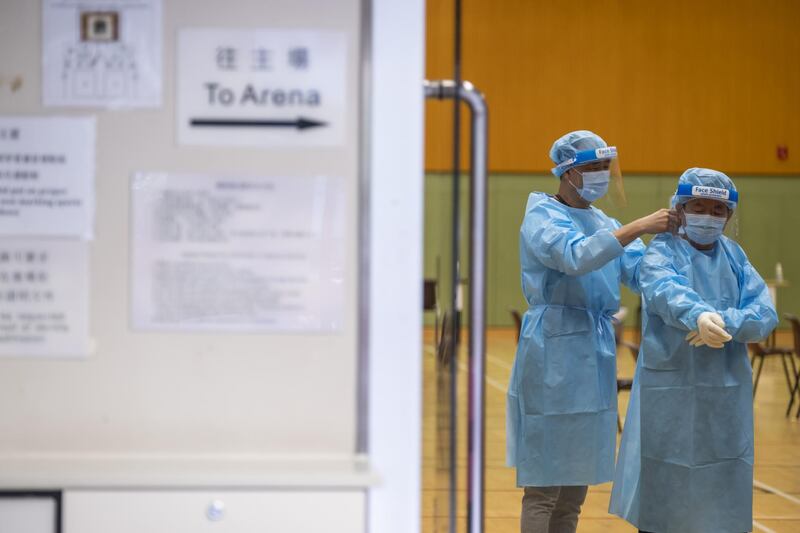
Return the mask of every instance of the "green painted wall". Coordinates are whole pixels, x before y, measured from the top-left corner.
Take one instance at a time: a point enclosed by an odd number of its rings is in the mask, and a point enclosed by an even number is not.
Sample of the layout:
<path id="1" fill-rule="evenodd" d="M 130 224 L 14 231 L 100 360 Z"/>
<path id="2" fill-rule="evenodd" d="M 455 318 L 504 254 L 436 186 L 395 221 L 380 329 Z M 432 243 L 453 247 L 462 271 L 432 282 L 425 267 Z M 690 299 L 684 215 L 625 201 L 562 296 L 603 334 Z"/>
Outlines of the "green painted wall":
<path id="1" fill-rule="evenodd" d="M 740 206 L 738 210 L 738 240 L 763 278 L 774 278 L 776 262 L 782 263 L 785 278 L 791 282 L 791 286 L 780 290 L 778 296 L 779 314 L 788 313 L 800 314 L 800 238 L 796 235 L 800 228 L 800 177 L 735 177 L 735 181 L 740 194 Z M 519 229 L 528 195 L 530 191 L 556 192 L 557 182 L 552 176 L 505 174 L 490 175 L 489 188 L 488 268 L 488 325 L 493 326 L 508 326 L 512 324 L 508 308 L 523 310 L 526 304 L 521 294 L 518 249 Z M 451 277 L 449 267 L 451 254 L 452 180 L 449 174 L 430 173 L 426 176 L 425 199 L 425 277 L 435 277 L 437 256 L 440 261 L 441 298 L 449 294 Z M 622 210 L 603 205 L 604 210 L 624 223 L 666 206 L 677 182 L 677 176 L 625 176 L 625 187 L 629 206 Z M 463 243 L 467 244 L 468 181 L 464 176 L 461 188 Z M 638 297 L 623 287 L 623 305 L 635 310 Z M 461 250 L 463 260 L 462 277 L 468 277 L 467 248 Z M 425 323 L 432 323 L 429 316 Z"/>

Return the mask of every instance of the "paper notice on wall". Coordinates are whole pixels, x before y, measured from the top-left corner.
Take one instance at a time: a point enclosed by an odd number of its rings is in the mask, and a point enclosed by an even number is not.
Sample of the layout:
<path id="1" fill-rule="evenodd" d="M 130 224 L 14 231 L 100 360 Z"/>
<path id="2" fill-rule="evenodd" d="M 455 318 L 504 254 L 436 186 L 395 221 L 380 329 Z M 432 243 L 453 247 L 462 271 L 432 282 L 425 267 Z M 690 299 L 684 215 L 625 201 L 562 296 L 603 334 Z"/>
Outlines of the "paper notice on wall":
<path id="1" fill-rule="evenodd" d="M 346 313 L 344 308 L 345 230 L 344 193 L 341 179 L 330 177 L 226 177 L 141 173 L 132 178 L 132 315 L 134 328 L 164 330 L 206 330 L 268 332 L 335 332 L 341 330 Z"/>
<path id="2" fill-rule="evenodd" d="M 88 243 L 82 241 L 42 239 L 15 239 L 1 238 L 0 243 L 0 356 L 27 356 L 80 357 L 89 353 L 88 281 Z"/>
<path id="3" fill-rule="evenodd" d="M 45 106 L 111 107 L 157 107 L 161 105 L 162 80 L 161 58 L 162 54 L 161 0 L 43 0 L 43 102 Z"/>
<path id="4" fill-rule="evenodd" d="M 94 195 L 95 118 L 59 118 L 2 116 L 0 120 L 0 236 L 55 236 L 87 238 L 93 237 Z"/>

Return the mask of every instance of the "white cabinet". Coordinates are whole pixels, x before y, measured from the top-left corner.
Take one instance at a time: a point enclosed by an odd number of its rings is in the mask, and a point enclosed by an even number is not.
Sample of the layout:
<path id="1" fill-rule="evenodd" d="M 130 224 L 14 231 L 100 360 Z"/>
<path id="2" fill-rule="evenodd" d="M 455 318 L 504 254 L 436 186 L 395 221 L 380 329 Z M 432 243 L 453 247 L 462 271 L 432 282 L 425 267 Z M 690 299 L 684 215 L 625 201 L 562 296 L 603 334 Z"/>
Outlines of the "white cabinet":
<path id="1" fill-rule="evenodd" d="M 210 490 L 194 491 L 142 490 L 107 491 L 73 490 L 64 492 L 64 533 L 201 533 L 205 532 L 224 533 L 357 533 L 365 531 L 365 490 L 298 490 L 279 491 Z"/>

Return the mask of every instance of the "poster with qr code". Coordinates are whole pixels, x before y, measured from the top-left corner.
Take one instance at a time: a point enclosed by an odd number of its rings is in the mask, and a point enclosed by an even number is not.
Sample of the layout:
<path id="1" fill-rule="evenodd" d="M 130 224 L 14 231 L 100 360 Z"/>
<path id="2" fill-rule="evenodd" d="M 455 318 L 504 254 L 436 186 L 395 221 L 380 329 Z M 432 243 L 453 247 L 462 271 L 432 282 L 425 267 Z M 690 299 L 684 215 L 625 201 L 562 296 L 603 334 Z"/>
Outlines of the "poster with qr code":
<path id="1" fill-rule="evenodd" d="M 44 106 L 119 108 L 145 108 L 160 107 L 162 99 L 162 0 L 43 0 L 43 102 Z"/>

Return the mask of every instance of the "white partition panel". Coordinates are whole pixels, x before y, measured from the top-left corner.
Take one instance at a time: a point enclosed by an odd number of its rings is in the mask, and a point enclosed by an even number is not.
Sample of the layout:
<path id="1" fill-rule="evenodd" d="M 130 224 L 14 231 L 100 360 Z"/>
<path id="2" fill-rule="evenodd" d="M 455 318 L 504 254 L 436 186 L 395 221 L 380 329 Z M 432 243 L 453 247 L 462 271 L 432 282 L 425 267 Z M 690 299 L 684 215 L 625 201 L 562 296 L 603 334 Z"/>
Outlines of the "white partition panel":
<path id="1" fill-rule="evenodd" d="M 345 484 L 352 484 L 360 463 L 358 405 L 359 186 L 361 117 L 361 2 L 305 0 L 164 0 L 162 19 L 162 105 L 151 108 L 45 107 L 42 103 L 42 5 L 38 0 L 4 0 L 0 5 L 0 116 L 96 116 L 95 228 L 90 245 L 89 290 L 91 351 L 85 359 L 67 361 L 23 356 L 0 359 L 0 486 L 77 486 L 214 484 L 219 481 L 256 485 L 278 479 L 293 485 L 289 472 L 321 472 L 326 484 L 336 485 L 336 472 L 344 471 Z M 303 179 L 326 175 L 340 181 L 344 205 L 339 249 L 344 267 L 337 273 L 343 296 L 335 328 L 234 332 L 212 328 L 134 329 L 131 318 L 132 276 L 131 178 L 135 173 L 155 173 L 191 176 Z M 336 121 L 336 135 L 314 138 L 326 125 L 286 124 L 293 87 L 304 84 L 303 73 L 276 79 L 262 69 L 279 68 L 292 52 L 292 66 L 322 67 L 314 61 L 337 61 L 327 83 L 341 84 L 338 105 L 325 115 L 326 122 Z M 204 72 L 221 87 L 236 83 L 237 106 L 192 108 L 190 116 L 177 115 L 180 101 L 211 92 L 201 85 Z M 233 131 L 260 126 L 187 125 L 179 120 L 210 118 L 268 122 L 269 139 L 262 146 L 249 134 L 244 145 L 229 142 Z M 179 56 L 179 38 L 188 29 L 217 40 L 195 51 L 184 49 Z M 179 128 L 205 128 L 202 143 L 180 143 Z M 229 77 L 230 47 L 238 48 L 232 66 L 253 71 Z M 238 206 L 246 210 L 248 194 L 260 193 L 243 189 L 237 192 Z M 177 86 L 180 69 L 192 72 L 185 86 Z M 244 96 L 249 75 L 259 96 Z M 58 3 L 75 4 L 91 11 L 92 1 Z M 92 31 L 102 34 L 109 29 L 100 22 Z M 273 35 L 281 35 L 273 51 L 268 49 Z M 94 3 L 105 11 L 116 2 Z M 120 32 L 124 36 L 124 11 L 120 11 Z M 333 51 L 314 48 L 332 42 Z M 215 254 L 213 241 L 202 253 Z M 307 104 L 313 100 L 308 88 L 303 97 Z M 275 142 L 283 135 L 292 142 Z M 313 120 L 307 113 L 297 120 Z"/>
<path id="2" fill-rule="evenodd" d="M 377 533 L 402 533 L 420 531 L 422 412 L 422 342 L 421 335 L 422 313 L 423 171 L 424 100 L 423 96 L 425 5 L 424 0 L 376 0 L 373 5 L 371 98 L 373 111 L 370 118 L 371 156 L 370 322 L 369 341 L 369 440 L 370 462 L 384 481 L 370 492 L 369 531 Z"/>

